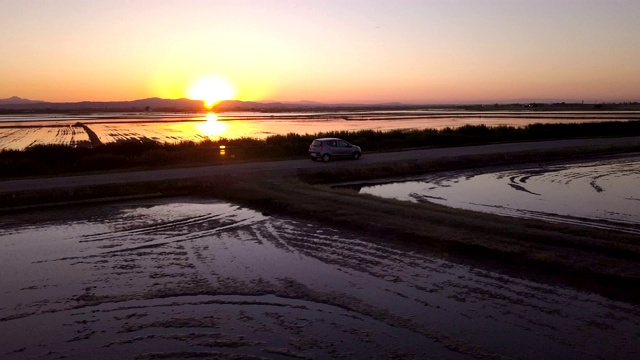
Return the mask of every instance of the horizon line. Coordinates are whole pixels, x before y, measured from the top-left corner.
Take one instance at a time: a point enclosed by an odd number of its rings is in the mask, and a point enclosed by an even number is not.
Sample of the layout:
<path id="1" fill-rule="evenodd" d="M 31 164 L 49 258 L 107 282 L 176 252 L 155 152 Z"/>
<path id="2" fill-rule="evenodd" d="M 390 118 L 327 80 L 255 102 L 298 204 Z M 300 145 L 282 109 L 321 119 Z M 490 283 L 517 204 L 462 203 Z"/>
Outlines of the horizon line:
<path id="1" fill-rule="evenodd" d="M 394 104 L 411 106 L 414 105 L 461 105 L 494 104 L 512 104 L 533 103 L 556 104 L 564 103 L 573 104 L 577 104 L 636 103 L 640 100 L 624 99 L 602 101 L 598 100 L 570 99 L 527 98 L 519 98 L 517 99 L 483 100 L 461 100 L 439 101 L 403 101 L 399 100 L 377 101 L 351 101 L 327 102 L 312 100 L 274 100 L 270 99 L 256 100 L 227 99 L 218 101 L 215 105 L 228 101 L 235 101 L 247 103 L 252 103 L 275 104 L 279 103 L 291 105 L 315 104 L 320 105 L 377 105 Z M 129 100 L 78 100 L 64 101 L 38 100 L 13 95 L 7 98 L 0 98 L 0 102 L 8 100 L 14 99 L 36 103 L 52 103 L 67 104 L 91 102 L 96 103 L 106 103 L 131 102 L 157 99 L 158 100 L 178 101 L 182 100 L 193 101 L 204 101 L 199 99 L 193 99 L 185 97 L 179 98 L 164 98 L 157 96 L 148 97 Z M 4 105 L 18 105 L 8 103 Z"/>

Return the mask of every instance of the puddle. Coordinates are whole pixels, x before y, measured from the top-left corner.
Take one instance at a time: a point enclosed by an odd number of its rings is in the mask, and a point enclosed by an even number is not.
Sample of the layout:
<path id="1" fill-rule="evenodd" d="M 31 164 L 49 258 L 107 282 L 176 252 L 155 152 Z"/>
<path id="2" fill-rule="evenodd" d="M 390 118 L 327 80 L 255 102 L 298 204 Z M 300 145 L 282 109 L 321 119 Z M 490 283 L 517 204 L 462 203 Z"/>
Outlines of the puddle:
<path id="1" fill-rule="evenodd" d="M 540 284 L 427 256 L 419 251 L 309 223 L 269 216 L 228 203 L 176 199 L 105 205 L 16 215 L 0 219 L 0 333 L 0 357 L 8 359 L 37 358 L 180 358 L 199 357 L 222 358 L 369 358 L 373 357 L 434 358 L 640 358 L 640 307 L 573 290 Z"/>
<path id="2" fill-rule="evenodd" d="M 418 202 L 426 201 L 454 207 L 509 216 L 540 219 L 548 221 L 570 223 L 640 234 L 640 157 L 631 157 L 581 163 L 493 171 L 477 170 L 432 174 L 410 181 L 362 187 L 359 192 L 383 197 Z"/>

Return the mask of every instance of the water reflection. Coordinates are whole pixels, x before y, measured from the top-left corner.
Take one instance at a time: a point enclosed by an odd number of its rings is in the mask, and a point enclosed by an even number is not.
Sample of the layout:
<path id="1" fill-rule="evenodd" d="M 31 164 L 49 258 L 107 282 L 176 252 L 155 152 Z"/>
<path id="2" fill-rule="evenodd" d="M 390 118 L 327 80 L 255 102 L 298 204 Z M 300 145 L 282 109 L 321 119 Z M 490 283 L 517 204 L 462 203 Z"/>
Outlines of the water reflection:
<path id="1" fill-rule="evenodd" d="M 85 124 L 105 143 L 132 140 L 150 140 L 172 143 L 186 141 L 216 140 L 220 138 L 234 139 L 248 137 L 263 139 L 272 135 L 285 135 L 289 133 L 310 134 L 331 131 L 348 131 L 371 130 L 382 131 L 416 129 L 442 129 L 448 127 L 454 128 L 465 125 L 510 126 L 518 127 L 536 123 L 569 123 L 599 121 L 625 121 L 636 113 L 547 112 L 534 114 L 527 112 L 501 112 L 427 111 L 314 112 L 294 113 L 224 113 L 220 114 L 156 113 L 101 113 L 77 115 L 55 114 L 40 114 L 0 116 L 0 149 L 21 149 L 38 144 L 73 144 L 78 141 L 88 141 L 88 136 L 81 131 L 59 132 L 59 127 L 71 127 L 78 122 Z"/>
<path id="2" fill-rule="evenodd" d="M 224 135 L 227 130 L 227 126 L 224 122 L 218 121 L 219 119 L 215 113 L 209 113 L 206 117 L 206 121 L 202 123 L 198 123 L 196 127 L 201 131 L 201 135 L 203 135 L 212 140 L 217 140 Z"/>
<path id="3" fill-rule="evenodd" d="M 480 170 L 449 173 L 431 174 L 414 181 L 402 182 L 364 187 L 359 192 L 385 197 L 418 202 L 427 201 L 454 207 L 511 216 L 542 219 L 549 221 L 581 224 L 636 233 L 640 233 L 640 163 L 640 157 L 631 157 L 583 163 L 514 169 L 488 172 Z"/>
<path id="4" fill-rule="evenodd" d="M 640 350 L 637 335 L 640 324 L 640 308 L 636 305 L 617 302 L 592 294 L 535 282 L 448 261 L 377 239 L 343 232 L 317 224 L 269 216 L 233 204 L 185 199 L 173 199 L 90 206 L 80 209 L 37 211 L 12 215 L 11 221 L 0 224 L 0 323 L 2 359 L 119 358 L 276 358 L 426 358 L 460 359 L 479 358 L 540 358 L 623 359 L 636 358 Z"/>

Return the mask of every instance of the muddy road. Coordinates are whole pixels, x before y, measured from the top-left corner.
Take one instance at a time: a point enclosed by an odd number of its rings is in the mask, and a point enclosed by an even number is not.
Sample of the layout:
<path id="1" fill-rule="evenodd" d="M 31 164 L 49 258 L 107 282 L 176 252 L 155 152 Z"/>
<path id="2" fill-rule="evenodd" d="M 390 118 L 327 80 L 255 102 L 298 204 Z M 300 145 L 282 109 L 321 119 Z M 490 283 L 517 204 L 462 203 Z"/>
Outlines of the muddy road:
<path id="1" fill-rule="evenodd" d="M 341 232 L 325 226 L 265 214 L 224 202 L 177 198 L 23 213 L 0 220 L 0 357 L 7 359 L 44 358 L 98 359 L 219 358 L 445 358 L 449 359 L 496 358 L 630 359 L 640 357 L 640 306 L 616 301 L 593 294 L 541 283 L 490 270 L 459 264 L 431 256 L 416 247 L 389 243 L 386 239 Z"/>
<path id="2" fill-rule="evenodd" d="M 510 153 L 526 151 L 549 150 L 568 148 L 618 146 L 635 145 L 640 143 L 640 137 L 585 139 L 516 143 L 419 150 L 381 153 L 367 153 L 358 161 L 335 161 L 328 164 L 302 160 L 263 162 L 184 168 L 77 176 L 56 177 L 41 179 L 28 179 L 4 181 L 0 181 L 0 193 L 34 190 L 41 190 L 79 186 L 86 186 L 180 179 L 203 178 L 222 175 L 243 174 L 266 172 L 293 172 L 298 170 L 328 167 L 346 168 L 353 167 L 364 167 L 370 165 L 407 160 L 433 160 L 459 156 Z"/>

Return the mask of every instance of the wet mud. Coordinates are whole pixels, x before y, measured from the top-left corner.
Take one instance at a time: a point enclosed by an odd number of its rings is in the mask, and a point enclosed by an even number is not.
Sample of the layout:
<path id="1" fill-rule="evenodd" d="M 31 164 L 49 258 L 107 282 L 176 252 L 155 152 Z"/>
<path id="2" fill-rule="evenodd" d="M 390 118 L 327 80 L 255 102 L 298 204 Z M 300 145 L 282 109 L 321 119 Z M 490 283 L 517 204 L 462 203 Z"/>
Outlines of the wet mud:
<path id="1" fill-rule="evenodd" d="M 431 174 L 408 181 L 394 182 L 378 185 L 362 187 L 359 192 L 385 197 L 418 202 L 427 201 L 453 207 L 515 217 L 540 219 L 547 221 L 591 226 L 604 229 L 640 234 L 640 156 L 635 155 L 578 163 L 531 166 L 508 169 L 483 169 Z"/>
<path id="2" fill-rule="evenodd" d="M 614 301 L 600 296 L 536 282 L 435 258 L 416 249 L 296 220 L 270 216 L 231 204 L 190 199 L 173 199 L 126 203 L 21 214 L 0 219 L 0 357 L 7 359 L 40 358 L 144 359 L 175 358 L 421 358 L 533 358 L 627 359 L 640 357 L 640 306 Z"/>

